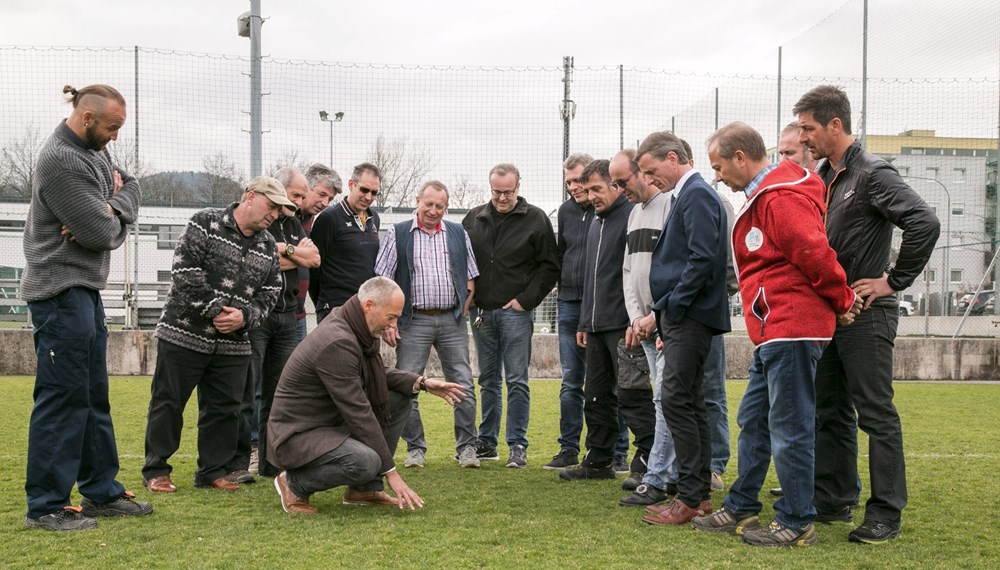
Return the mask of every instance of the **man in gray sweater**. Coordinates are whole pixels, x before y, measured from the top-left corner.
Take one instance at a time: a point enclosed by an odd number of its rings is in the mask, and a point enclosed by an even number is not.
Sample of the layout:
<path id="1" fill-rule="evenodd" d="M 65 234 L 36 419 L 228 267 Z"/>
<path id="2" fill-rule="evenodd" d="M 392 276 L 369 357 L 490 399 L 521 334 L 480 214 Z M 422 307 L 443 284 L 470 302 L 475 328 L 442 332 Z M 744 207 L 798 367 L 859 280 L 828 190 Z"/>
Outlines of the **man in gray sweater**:
<path id="1" fill-rule="evenodd" d="M 100 290 L 105 288 L 110 266 L 110 253 L 126 240 L 128 224 L 136 222 L 141 195 L 136 179 L 114 166 L 105 146 L 116 137 L 126 118 L 125 100 L 115 88 L 105 85 L 92 85 L 79 90 L 64 87 L 74 110 L 56 129 L 41 150 L 32 182 L 32 197 L 24 233 L 25 268 L 20 286 L 22 298 L 28 303 L 33 323 L 37 363 L 34 403 L 29 428 L 26 492 L 28 508 L 24 527 L 56 531 L 84 530 L 96 527 L 95 516 L 145 515 L 153 512 L 150 503 L 137 503 L 116 479 L 119 465 L 108 394 L 108 378 L 106 366 L 107 332 Z M 70 493 L 75 483 L 83 497 L 81 508 L 70 506 Z"/>

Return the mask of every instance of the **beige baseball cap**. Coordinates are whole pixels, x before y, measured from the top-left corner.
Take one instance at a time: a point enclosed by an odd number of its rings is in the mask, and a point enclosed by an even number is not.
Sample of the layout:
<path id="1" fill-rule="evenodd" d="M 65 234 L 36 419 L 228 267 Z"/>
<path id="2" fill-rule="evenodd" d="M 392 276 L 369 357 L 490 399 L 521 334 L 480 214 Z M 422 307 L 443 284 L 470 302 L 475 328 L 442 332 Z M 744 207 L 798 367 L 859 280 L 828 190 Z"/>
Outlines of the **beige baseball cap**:
<path id="1" fill-rule="evenodd" d="M 274 178 L 267 176 L 259 176 L 250 181 L 245 191 L 266 196 L 273 203 L 287 208 L 294 212 L 299 208 L 291 201 L 287 197 L 286 191 L 281 182 Z"/>

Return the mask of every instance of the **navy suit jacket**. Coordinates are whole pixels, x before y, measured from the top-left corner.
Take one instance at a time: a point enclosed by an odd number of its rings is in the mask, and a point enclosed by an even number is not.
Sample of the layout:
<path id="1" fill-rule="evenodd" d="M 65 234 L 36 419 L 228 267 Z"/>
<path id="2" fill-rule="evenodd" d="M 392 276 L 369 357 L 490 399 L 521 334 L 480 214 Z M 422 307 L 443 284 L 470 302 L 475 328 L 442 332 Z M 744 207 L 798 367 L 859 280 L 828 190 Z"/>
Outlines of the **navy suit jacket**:
<path id="1" fill-rule="evenodd" d="M 696 172 L 685 183 L 671 208 L 665 227 L 653 252 L 650 273 L 650 285 L 654 310 L 661 312 L 669 322 L 676 323 L 685 318 L 690 318 L 714 330 L 717 335 L 731 330 L 727 284 L 728 233 L 726 211 L 718 195 Z"/>

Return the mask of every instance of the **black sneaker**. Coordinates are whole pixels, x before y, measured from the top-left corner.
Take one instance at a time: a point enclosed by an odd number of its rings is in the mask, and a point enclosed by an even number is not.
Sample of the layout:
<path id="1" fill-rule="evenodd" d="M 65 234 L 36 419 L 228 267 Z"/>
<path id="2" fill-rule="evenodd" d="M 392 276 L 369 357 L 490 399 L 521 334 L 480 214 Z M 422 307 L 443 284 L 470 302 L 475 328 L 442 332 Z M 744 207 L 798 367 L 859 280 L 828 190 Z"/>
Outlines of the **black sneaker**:
<path id="1" fill-rule="evenodd" d="M 614 471 L 610 465 L 598 467 L 582 464 L 577 465 L 565 468 L 559 471 L 560 478 L 564 480 L 582 480 L 605 479 L 615 479 L 616 476 Z"/>
<path id="2" fill-rule="evenodd" d="M 622 485 L 622 489 L 626 491 L 634 491 L 642 484 L 642 480 L 645 474 L 643 473 L 629 472 L 628 476 L 623 480 Z"/>
<path id="3" fill-rule="evenodd" d="M 620 499 L 619 505 L 624 507 L 631 506 L 645 506 L 655 504 L 664 501 L 668 496 L 666 491 L 647 484 L 640 484 L 630 495 Z"/>
<path id="4" fill-rule="evenodd" d="M 772 521 L 767 527 L 745 530 L 742 536 L 745 543 L 757 546 L 779 547 L 784 546 L 806 546 L 818 543 L 818 537 L 812 524 L 807 525 L 800 529 L 793 529 L 782 525 L 776 521 Z"/>
<path id="5" fill-rule="evenodd" d="M 543 465 L 543 469 L 552 470 L 557 470 L 579 464 L 578 452 L 570 449 L 563 449 L 549 462 Z"/>
<path id="6" fill-rule="evenodd" d="M 52 513 L 35 518 L 26 517 L 24 523 L 24 527 L 30 529 L 39 529 L 51 531 L 76 531 L 93 529 L 97 527 L 96 521 L 92 518 L 82 515 L 79 507 L 68 506 L 63 509 Z"/>
<path id="7" fill-rule="evenodd" d="M 519 444 L 510 445 L 510 453 L 506 467 L 511 468 L 525 468 L 527 465 L 527 453 L 525 447 Z"/>
<path id="8" fill-rule="evenodd" d="M 849 533 L 848 538 L 850 542 L 869 544 L 882 544 L 887 542 L 900 536 L 901 531 L 899 525 L 892 525 L 878 521 L 872 520 L 865 520 L 861 525 Z"/>
<path id="9" fill-rule="evenodd" d="M 843 522 L 852 523 L 852 514 L 850 506 L 845 506 L 838 510 L 827 512 L 822 512 L 818 511 L 814 522 L 825 524 L 831 524 L 835 522 Z"/>
<path id="10" fill-rule="evenodd" d="M 629 473 L 630 470 L 628 462 L 628 459 L 626 455 L 614 455 L 612 462 L 612 467 L 616 474 L 624 474 Z"/>
<path id="11" fill-rule="evenodd" d="M 139 516 L 151 514 L 154 510 L 150 502 L 138 502 L 134 500 L 135 495 L 126 491 L 124 495 L 109 503 L 103 504 L 98 504 L 93 502 L 87 498 L 83 498 L 81 502 L 81 511 L 83 515 L 87 517 L 110 516 Z"/>
<path id="12" fill-rule="evenodd" d="M 499 461 L 499 456 L 496 447 L 490 447 L 477 440 L 475 446 L 477 457 L 482 461 Z"/>
<path id="13" fill-rule="evenodd" d="M 746 530 L 757 529 L 761 526 L 757 513 L 752 512 L 736 513 L 730 510 L 723 504 L 719 509 L 708 515 L 696 517 L 691 522 L 692 527 L 697 530 L 709 532 L 725 532 L 742 536 Z"/>
<path id="14" fill-rule="evenodd" d="M 255 476 L 248 471 L 250 470 L 240 469 L 231 472 L 224 476 L 227 481 L 238 484 L 252 484 L 256 482 Z"/>

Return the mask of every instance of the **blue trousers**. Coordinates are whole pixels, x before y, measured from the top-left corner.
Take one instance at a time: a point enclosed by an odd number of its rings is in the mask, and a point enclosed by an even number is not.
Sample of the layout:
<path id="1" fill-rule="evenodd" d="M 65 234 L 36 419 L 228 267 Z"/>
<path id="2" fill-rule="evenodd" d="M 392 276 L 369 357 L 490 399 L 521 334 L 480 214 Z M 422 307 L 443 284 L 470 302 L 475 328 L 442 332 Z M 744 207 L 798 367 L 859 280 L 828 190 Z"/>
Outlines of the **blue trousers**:
<path id="1" fill-rule="evenodd" d="M 124 495 L 124 488 L 116 479 L 119 467 L 115 436 L 110 411 L 106 362 L 107 334 L 103 305 L 98 291 L 74 286 L 49 299 L 29 303 L 34 329 L 33 336 L 37 362 L 34 402 L 29 425 L 26 483 L 27 517 L 35 518 L 55 512 L 70 504 L 70 493 L 75 483 L 83 496 L 98 504 L 110 502 Z"/>

